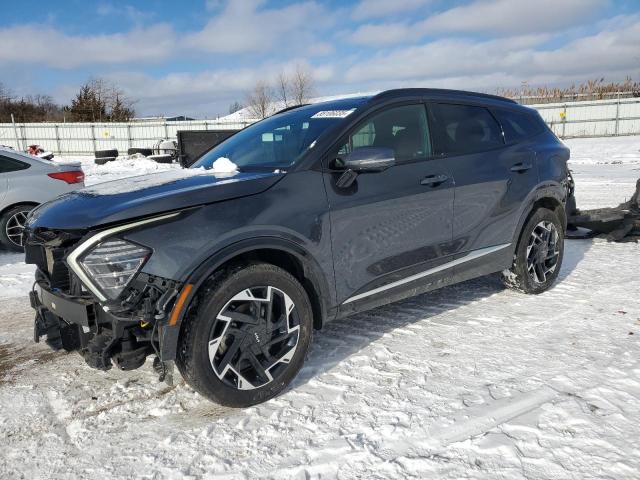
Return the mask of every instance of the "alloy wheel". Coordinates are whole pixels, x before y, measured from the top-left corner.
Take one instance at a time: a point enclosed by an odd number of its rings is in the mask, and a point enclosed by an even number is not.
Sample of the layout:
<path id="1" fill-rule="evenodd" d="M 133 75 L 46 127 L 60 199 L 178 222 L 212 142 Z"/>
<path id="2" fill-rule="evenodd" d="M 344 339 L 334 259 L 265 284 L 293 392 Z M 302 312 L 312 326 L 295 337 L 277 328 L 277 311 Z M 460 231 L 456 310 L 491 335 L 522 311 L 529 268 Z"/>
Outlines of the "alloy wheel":
<path id="1" fill-rule="evenodd" d="M 23 232 L 25 227 L 28 214 L 31 210 L 27 209 L 25 210 L 21 210 L 13 214 L 8 220 L 6 224 L 5 230 L 7 238 L 15 245 L 18 247 L 23 247 Z"/>
<path id="2" fill-rule="evenodd" d="M 225 305 L 218 314 L 211 330 L 208 347 L 209 359 L 214 372 L 225 384 L 240 390 L 249 390 L 261 387 L 271 382 L 281 374 L 294 356 L 300 336 L 300 322 L 294 303 L 286 293 L 272 286 L 261 286 L 244 290 L 233 296 Z"/>
<path id="3" fill-rule="evenodd" d="M 553 274 L 557 266 L 560 254 L 559 239 L 559 234 L 553 222 L 545 220 L 537 224 L 534 228 L 530 236 L 526 252 L 527 272 L 529 276 L 537 285 L 545 282 L 549 275 Z"/>

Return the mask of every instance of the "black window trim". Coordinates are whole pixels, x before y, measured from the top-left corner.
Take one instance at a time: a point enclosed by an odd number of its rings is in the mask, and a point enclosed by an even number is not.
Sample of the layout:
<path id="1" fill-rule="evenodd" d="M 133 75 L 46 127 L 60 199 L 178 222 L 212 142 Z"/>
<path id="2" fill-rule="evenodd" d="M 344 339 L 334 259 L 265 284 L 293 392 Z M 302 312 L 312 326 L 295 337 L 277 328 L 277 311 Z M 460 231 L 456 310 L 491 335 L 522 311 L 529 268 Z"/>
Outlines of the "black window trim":
<path id="1" fill-rule="evenodd" d="M 503 143 L 502 145 L 482 150 L 478 150 L 473 152 L 449 154 L 451 153 L 442 153 L 438 155 L 434 155 L 435 158 L 453 158 L 490 152 L 499 150 L 504 148 L 507 146 L 506 139 L 502 125 L 497 119 L 491 110 L 491 107 L 485 104 L 482 104 L 471 102 L 447 100 L 429 100 L 428 104 L 468 106 L 473 107 L 484 108 L 496 122 L 500 129 Z"/>
<path id="2" fill-rule="evenodd" d="M 32 165 L 29 163 L 10 157 L 6 155 L 0 154 L 0 161 L 5 160 L 5 159 L 16 164 L 20 165 L 20 168 L 15 169 L 13 170 L 5 171 L 1 171 L 1 167 L 0 170 L 0 175 L 10 173 L 22 171 L 29 169 Z"/>

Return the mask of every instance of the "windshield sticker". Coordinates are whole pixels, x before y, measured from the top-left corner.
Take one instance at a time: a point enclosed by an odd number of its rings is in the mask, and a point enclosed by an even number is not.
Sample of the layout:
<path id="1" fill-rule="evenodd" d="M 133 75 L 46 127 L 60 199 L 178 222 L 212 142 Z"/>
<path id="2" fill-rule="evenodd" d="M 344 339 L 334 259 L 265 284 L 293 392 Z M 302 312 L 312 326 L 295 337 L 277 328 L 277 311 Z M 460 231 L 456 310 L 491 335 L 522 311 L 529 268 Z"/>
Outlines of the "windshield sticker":
<path id="1" fill-rule="evenodd" d="M 314 114 L 311 118 L 345 118 L 352 113 L 356 108 L 348 110 L 334 110 L 320 111 Z"/>

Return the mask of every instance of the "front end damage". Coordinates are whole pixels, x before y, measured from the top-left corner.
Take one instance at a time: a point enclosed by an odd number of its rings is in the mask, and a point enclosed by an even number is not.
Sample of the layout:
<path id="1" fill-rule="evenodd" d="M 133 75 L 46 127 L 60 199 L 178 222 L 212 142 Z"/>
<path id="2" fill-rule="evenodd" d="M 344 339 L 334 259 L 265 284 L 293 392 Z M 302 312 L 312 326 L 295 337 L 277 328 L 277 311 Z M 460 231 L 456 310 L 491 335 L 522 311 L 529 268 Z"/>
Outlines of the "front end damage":
<path id="1" fill-rule="evenodd" d="M 113 238 L 96 243 L 83 259 L 95 278 L 103 278 L 102 290 L 96 290 L 95 284 L 87 285 L 87 276 L 83 280 L 70 265 L 70 256 L 93 239 L 82 232 L 66 232 L 42 229 L 26 232 L 26 262 L 37 266 L 36 279 L 30 297 L 31 305 L 36 311 L 34 326 L 34 341 L 39 342 L 44 336 L 48 345 L 55 350 L 78 351 L 90 367 L 107 371 L 114 364 L 123 371 L 141 367 L 149 355 L 156 355 L 154 366 L 162 380 L 170 380 L 172 362 L 162 356 L 162 338 L 166 335 L 171 310 L 181 287 L 179 282 L 140 272 L 143 262 L 132 260 L 130 243 Z M 95 259 L 97 252 L 109 242 L 109 249 L 102 263 Z"/>

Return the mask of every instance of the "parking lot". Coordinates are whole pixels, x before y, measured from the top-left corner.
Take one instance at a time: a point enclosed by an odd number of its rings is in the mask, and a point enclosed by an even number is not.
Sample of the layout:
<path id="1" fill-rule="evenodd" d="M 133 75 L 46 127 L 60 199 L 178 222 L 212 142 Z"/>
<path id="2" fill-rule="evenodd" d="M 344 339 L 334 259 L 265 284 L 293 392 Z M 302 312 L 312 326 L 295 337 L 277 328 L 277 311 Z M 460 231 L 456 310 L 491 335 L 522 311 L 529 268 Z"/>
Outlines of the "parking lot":
<path id="1" fill-rule="evenodd" d="M 640 467 L 640 358 L 639 243 L 609 243 L 603 239 L 567 241 L 565 261 L 557 285 L 540 296 L 526 296 L 503 288 L 498 278 L 477 279 L 339 321 L 316 333 L 308 362 L 292 385 L 281 397 L 243 411 L 218 407 L 199 397 L 178 378 L 175 387 L 157 382 L 149 361 L 141 370 L 100 372 L 90 369 L 78 355 L 50 352 L 45 345 L 32 343 L 32 313 L 26 295 L 32 270 L 16 254 L 0 253 L 0 407 L 0 438 L 4 438 L 0 467 L 2 478 L 50 478 L 119 476 L 181 478 L 221 475 L 225 478 L 387 478 L 393 475 L 420 478 L 636 478 Z M 629 197 L 640 174 L 640 137 L 569 140 L 579 208 L 615 205 Z M 111 178 L 115 173 L 98 170 L 91 174 Z"/>

